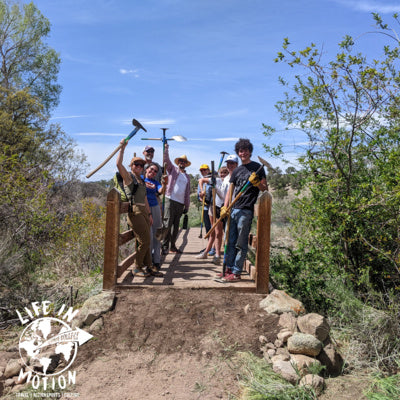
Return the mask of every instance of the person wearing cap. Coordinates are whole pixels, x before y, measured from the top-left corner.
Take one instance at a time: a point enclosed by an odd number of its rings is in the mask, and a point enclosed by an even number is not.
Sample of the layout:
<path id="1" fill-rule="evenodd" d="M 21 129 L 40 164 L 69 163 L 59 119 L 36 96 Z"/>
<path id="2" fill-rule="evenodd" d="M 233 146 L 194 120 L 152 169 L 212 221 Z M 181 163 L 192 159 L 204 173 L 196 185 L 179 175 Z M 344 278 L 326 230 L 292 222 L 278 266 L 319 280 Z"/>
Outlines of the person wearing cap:
<path id="1" fill-rule="evenodd" d="M 123 164 L 124 151 L 127 144 L 123 138 L 120 143 L 121 145 L 117 158 L 116 163 L 118 170 L 122 177 L 125 191 L 131 204 L 131 207 L 128 213 L 128 223 L 135 235 L 137 244 L 133 275 L 141 276 L 145 277 L 151 274 L 154 275 L 158 271 L 153 271 L 150 243 L 150 227 L 153 222 L 151 212 L 147 198 L 146 187 L 145 183 L 142 178 L 143 170 L 146 161 L 139 157 L 133 157 L 130 163 L 131 172 L 127 171 Z"/>
<path id="2" fill-rule="evenodd" d="M 168 182 L 166 190 L 165 215 L 167 231 L 166 236 L 162 244 L 162 253 L 166 255 L 169 251 L 173 253 L 179 253 L 183 252 L 176 247 L 176 242 L 179 230 L 179 224 L 182 214 L 186 214 L 189 209 L 190 203 L 190 178 L 185 169 L 192 164 L 185 155 L 175 158 L 174 162 L 178 166 L 174 166 L 169 157 L 169 146 L 167 142 L 165 145 L 164 158 L 166 166 L 166 170 L 168 175 Z"/>
<path id="3" fill-rule="evenodd" d="M 143 151 L 144 158 L 146 162 L 144 169 L 145 170 L 148 168 L 149 164 L 153 163 L 157 165 L 158 171 L 155 177 L 154 178 L 156 181 L 161 182 L 162 178 L 163 168 L 158 163 L 153 161 L 155 150 L 151 145 L 146 145 Z"/>
<path id="4" fill-rule="evenodd" d="M 228 242 L 225 258 L 227 268 L 226 273 L 222 280 L 228 282 L 235 282 L 240 281 L 244 262 L 247 256 L 248 244 L 248 237 L 251 227 L 254 211 L 254 205 L 256 202 L 260 191 L 264 191 L 268 189 L 265 172 L 259 163 L 251 160 L 253 146 L 250 140 L 241 138 L 235 145 L 235 151 L 242 164 L 233 171 L 229 181 L 233 186 L 234 190 L 233 195 L 234 199 L 246 183 L 250 181 L 252 185 L 244 192 L 234 205 L 231 212 Z M 228 215 L 227 208 L 229 205 L 229 190 L 225 200 L 225 205 L 221 209 L 221 218 Z"/>
<path id="5" fill-rule="evenodd" d="M 230 184 L 230 177 L 233 171 L 238 165 L 238 159 L 236 155 L 229 155 L 226 160 L 227 166 L 220 168 L 219 172 L 220 178 L 217 178 L 216 183 L 216 216 L 212 216 L 212 208 L 209 210 L 211 211 L 210 216 L 212 223 L 218 220 L 220 216 L 220 210 L 223 205 L 224 207 L 224 202 L 227 195 Z M 203 259 L 207 258 L 208 253 L 214 244 L 215 251 L 215 255 L 212 261 L 215 265 L 219 265 L 221 262 L 221 247 L 222 245 L 225 221 L 220 221 L 216 226 L 214 232 L 210 235 L 207 247 L 195 258 Z M 210 178 L 203 178 L 198 182 L 208 182 Z"/>
<path id="6" fill-rule="evenodd" d="M 202 211 L 203 213 L 203 221 L 206 233 L 210 230 L 211 226 L 211 224 L 208 213 L 209 209 L 209 205 L 205 203 L 204 202 L 204 207 Z M 199 169 L 200 173 L 202 176 L 202 178 L 209 177 L 211 176 L 210 167 L 206 164 L 202 164 Z M 204 191 L 205 193 L 207 188 L 202 187 L 199 183 L 197 193 L 199 201 L 202 202 L 203 199 L 202 194 Z"/>

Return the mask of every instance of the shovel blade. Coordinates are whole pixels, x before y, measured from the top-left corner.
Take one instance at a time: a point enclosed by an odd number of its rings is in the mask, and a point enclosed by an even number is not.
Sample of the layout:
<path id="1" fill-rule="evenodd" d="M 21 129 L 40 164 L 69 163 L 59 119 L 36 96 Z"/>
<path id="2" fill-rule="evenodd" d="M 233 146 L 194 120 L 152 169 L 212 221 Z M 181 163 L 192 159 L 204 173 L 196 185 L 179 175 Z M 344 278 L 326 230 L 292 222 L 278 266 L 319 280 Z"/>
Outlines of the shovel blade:
<path id="1" fill-rule="evenodd" d="M 155 235 L 156 239 L 160 241 L 165 239 L 165 237 L 167 233 L 167 228 L 165 227 L 159 227 L 161 228 L 157 228 Z"/>

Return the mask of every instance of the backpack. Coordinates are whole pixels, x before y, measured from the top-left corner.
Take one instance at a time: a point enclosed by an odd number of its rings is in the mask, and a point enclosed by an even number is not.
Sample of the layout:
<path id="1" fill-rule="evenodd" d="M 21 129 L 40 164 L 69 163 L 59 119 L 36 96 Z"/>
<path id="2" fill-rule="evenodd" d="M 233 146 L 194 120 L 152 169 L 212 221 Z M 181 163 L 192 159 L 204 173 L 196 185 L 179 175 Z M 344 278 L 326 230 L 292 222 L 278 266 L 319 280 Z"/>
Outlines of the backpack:
<path id="1" fill-rule="evenodd" d="M 127 202 L 129 201 L 131 206 L 132 206 L 133 200 L 133 195 L 135 194 L 138 187 L 138 184 L 136 179 L 132 173 L 130 173 L 131 176 L 134 184 L 132 192 L 132 196 L 129 200 L 125 191 L 123 183 L 123 179 L 120 173 L 118 172 L 117 171 L 113 177 L 113 182 L 114 186 L 119 192 L 121 196 L 121 201 L 123 202 Z"/>
<path id="2" fill-rule="evenodd" d="M 207 184 L 206 188 L 205 195 L 204 203 L 207 205 L 211 205 L 212 203 L 212 186 L 208 184 Z"/>

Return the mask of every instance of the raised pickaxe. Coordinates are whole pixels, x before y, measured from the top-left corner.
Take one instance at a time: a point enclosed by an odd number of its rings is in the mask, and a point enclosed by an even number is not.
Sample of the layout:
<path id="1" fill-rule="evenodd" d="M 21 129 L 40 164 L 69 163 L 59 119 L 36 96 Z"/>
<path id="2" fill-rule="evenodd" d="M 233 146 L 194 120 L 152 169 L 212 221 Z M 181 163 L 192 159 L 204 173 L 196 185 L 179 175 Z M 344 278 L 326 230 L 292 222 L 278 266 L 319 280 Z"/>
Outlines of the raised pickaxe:
<path id="1" fill-rule="evenodd" d="M 219 171 L 222 165 L 223 160 L 226 154 L 230 154 L 224 151 L 222 151 L 220 152 L 221 156 L 220 161 L 218 168 L 218 172 Z"/>
<path id="2" fill-rule="evenodd" d="M 100 169 L 119 151 L 122 146 L 122 144 L 118 144 L 120 145 L 109 155 L 105 161 L 104 161 L 96 168 L 88 174 L 86 176 L 87 179 Z M 142 124 L 135 119 L 134 120 L 133 118 L 132 123 L 135 127 L 133 131 L 124 139 L 125 143 L 126 143 L 141 129 L 143 129 L 146 133 L 147 131 L 142 125 Z"/>
<path id="3" fill-rule="evenodd" d="M 226 212 L 229 213 L 231 209 L 232 209 L 234 205 L 248 188 L 252 185 L 249 179 L 243 186 L 235 198 L 229 205 L 226 209 Z M 259 167 L 255 173 L 257 176 L 265 165 L 268 168 L 272 168 L 272 167 L 267 161 L 260 157 L 258 157 L 258 158 L 261 163 L 260 167 Z M 221 216 L 213 225 L 210 229 L 205 236 L 206 239 L 213 231 L 214 231 L 216 226 L 223 218 Z"/>
<path id="4" fill-rule="evenodd" d="M 166 142 L 170 140 L 174 140 L 179 142 L 183 142 L 187 140 L 186 138 L 180 135 L 174 136 L 170 138 L 166 138 L 166 130 L 169 128 L 161 128 L 163 132 L 163 137 L 161 138 L 142 138 L 142 140 L 157 140 L 162 141 L 163 145 L 163 173 L 165 174 L 166 173 L 165 169 L 166 169 L 165 157 L 164 155 Z M 162 240 L 164 239 L 167 232 L 167 226 L 166 228 L 164 224 L 165 204 L 165 191 L 164 191 L 162 199 L 162 214 L 161 218 L 162 226 L 156 229 L 156 231 L 155 236 L 157 240 Z"/>

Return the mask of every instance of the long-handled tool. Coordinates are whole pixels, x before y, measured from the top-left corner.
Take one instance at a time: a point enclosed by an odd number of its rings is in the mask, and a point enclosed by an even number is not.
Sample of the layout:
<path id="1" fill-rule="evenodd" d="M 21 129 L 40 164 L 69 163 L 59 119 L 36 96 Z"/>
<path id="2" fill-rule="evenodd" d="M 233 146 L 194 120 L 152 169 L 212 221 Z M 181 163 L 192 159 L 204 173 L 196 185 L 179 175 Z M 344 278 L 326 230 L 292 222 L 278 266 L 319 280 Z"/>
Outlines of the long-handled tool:
<path id="1" fill-rule="evenodd" d="M 216 220 L 216 181 L 215 172 L 214 161 L 211 161 L 211 177 L 212 195 L 212 202 L 213 216 L 215 222 Z"/>
<path id="2" fill-rule="evenodd" d="M 162 141 L 163 147 L 163 172 L 165 175 L 166 171 L 166 166 L 164 152 L 165 154 L 165 147 L 166 143 L 170 140 L 174 140 L 179 142 L 183 142 L 187 140 L 186 138 L 180 135 L 173 136 L 170 138 L 166 138 L 166 130 L 169 128 L 161 128 L 163 132 L 163 137 L 161 138 L 142 138 L 142 140 L 157 140 Z M 161 223 L 162 221 L 162 226 L 156 230 L 155 236 L 157 240 L 161 240 L 165 239 L 165 236 L 168 230 L 164 223 L 165 223 L 164 219 L 165 209 L 165 192 L 164 190 L 162 201 L 162 216 Z"/>
<path id="3" fill-rule="evenodd" d="M 218 277 L 214 279 L 215 281 L 223 283 L 225 282 L 221 279 L 225 277 L 226 269 L 227 250 L 229 243 L 229 236 L 231 217 L 229 213 L 228 219 L 226 225 L 225 233 L 224 248 L 224 256 L 223 260 L 222 273 L 221 277 Z M 229 189 L 229 204 L 232 200 L 233 192 L 233 184 L 230 184 Z"/>
<path id="4" fill-rule="evenodd" d="M 243 186 L 235 198 L 229 205 L 225 211 L 229 213 L 231 209 L 232 209 L 234 205 L 248 188 L 251 186 L 251 182 L 249 179 Z M 267 161 L 260 157 L 258 157 L 258 158 L 261 163 L 260 167 L 259 167 L 255 173 L 257 175 L 262 169 L 265 166 L 269 168 L 272 168 L 270 164 Z M 206 239 L 213 231 L 214 231 L 216 226 L 224 217 L 220 217 L 213 225 L 210 229 L 205 236 Z"/>
<path id="5" fill-rule="evenodd" d="M 201 220 L 200 231 L 199 238 L 202 238 L 202 233 L 204 220 L 204 216 L 205 198 L 205 194 L 202 199 L 202 205 Z M 206 184 L 204 184 L 202 190 L 203 191 L 205 191 L 205 188 Z"/>
<path id="6" fill-rule="evenodd" d="M 224 151 L 222 151 L 220 152 L 221 156 L 218 168 L 218 172 L 219 171 L 222 165 L 223 160 L 225 156 L 225 155 L 230 154 Z"/>
<path id="7" fill-rule="evenodd" d="M 119 151 L 122 146 L 122 144 L 120 144 L 100 165 L 88 174 L 87 173 L 86 178 L 90 177 L 96 172 L 100 169 Z M 135 128 L 124 140 L 126 144 L 140 129 L 143 129 L 146 133 L 147 131 L 136 119 L 132 119 L 132 123 L 135 127 Z"/>
<path id="8" fill-rule="evenodd" d="M 183 136 L 179 135 L 178 135 L 167 138 L 141 138 L 141 140 L 154 140 L 163 141 L 163 146 L 165 146 L 165 143 L 170 140 L 174 140 L 178 142 L 184 142 L 188 140 Z M 167 128 L 160 128 L 164 130 L 169 129 Z M 163 131 L 163 135 L 165 135 L 165 131 Z"/>

